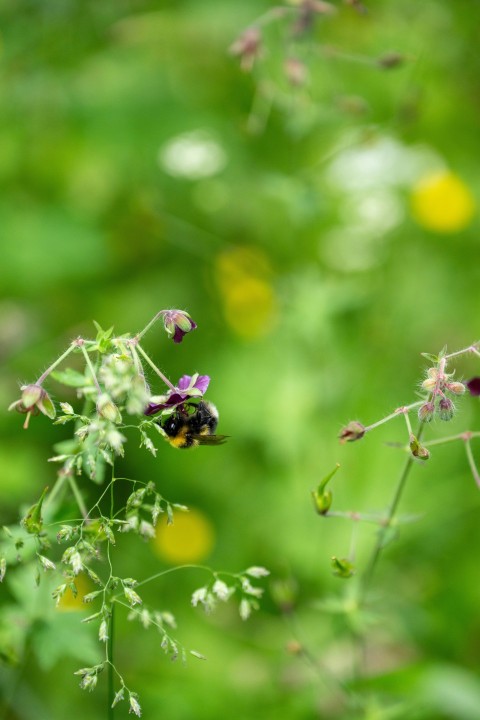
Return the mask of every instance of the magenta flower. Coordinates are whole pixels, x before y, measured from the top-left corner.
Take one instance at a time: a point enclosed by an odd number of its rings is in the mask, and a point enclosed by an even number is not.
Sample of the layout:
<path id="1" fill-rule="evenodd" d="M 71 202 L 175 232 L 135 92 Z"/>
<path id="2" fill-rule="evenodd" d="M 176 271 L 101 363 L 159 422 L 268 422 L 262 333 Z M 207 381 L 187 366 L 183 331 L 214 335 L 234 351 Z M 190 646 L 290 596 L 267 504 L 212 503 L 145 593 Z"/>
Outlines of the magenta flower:
<path id="1" fill-rule="evenodd" d="M 200 398 L 205 394 L 210 382 L 210 376 L 194 374 L 193 376 L 184 375 L 180 378 L 176 387 L 165 395 L 152 397 L 147 407 L 143 414 L 150 416 L 164 410 L 176 407 L 191 398 Z"/>
<path id="2" fill-rule="evenodd" d="M 176 343 L 180 343 L 185 335 L 195 329 L 197 326 L 188 313 L 180 310 L 171 310 L 163 312 L 164 327 L 169 337 Z"/>

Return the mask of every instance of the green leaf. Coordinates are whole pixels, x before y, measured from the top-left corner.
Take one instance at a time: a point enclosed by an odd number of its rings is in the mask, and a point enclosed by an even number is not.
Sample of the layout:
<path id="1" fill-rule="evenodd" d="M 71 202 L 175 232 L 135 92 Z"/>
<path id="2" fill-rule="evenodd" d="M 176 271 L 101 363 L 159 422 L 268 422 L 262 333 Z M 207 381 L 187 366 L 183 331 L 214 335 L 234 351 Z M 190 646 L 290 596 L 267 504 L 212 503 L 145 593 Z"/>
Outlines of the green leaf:
<path id="1" fill-rule="evenodd" d="M 428 708 L 434 711 L 431 717 L 447 717 L 453 720 L 475 720 L 479 717 L 480 697 L 480 683 L 477 675 L 461 667 L 450 664 L 437 664 L 424 670 L 417 683 L 417 693 Z"/>
<path id="2" fill-rule="evenodd" d="M 70 368 L 68 368 L 62 371 L 53 371 L 51 374 L 54 379 L 58 382 L 69 387 L 80 388 L 84 387 L 86 385 L 90 385 L 91 381 L 82 374 L 77 371 Z"/>
<path id="3" fill-rule="evenodd" d="M 48 491 L 48 487 L 46 487 L 42 493 L 38 501 L 30 507 L 25 516 L 21 519 L 21 524 L 29 534 L 38 534 L 41 530 L 43 525 L 43 521 L 41 513 L 43 502 Z"/>
<path id="4" fill-rule="evenodd" d="M 114 329 L 113 325 L 108 330 L 104 331 L 99 324 L 95 321 L 93 321 L 97 332 L 96 341 L 97 345 L 96 349 L 103 354 L 109 351 L 111 347 L 111 341 L 110 339 Z"/>
<path id="5" fill-rule="evenodd" d="M 69 455 L 74 453 L 78 448 L 78 441 L 74 439 L 68 439 L 54 444 L 53 448 L 56 454 L 64 454 Z"/>
<path id="6" fill-rule="evenodd" d="M 41 669 L 48 671 L 62 658 L 69 657 L 88 663 L 94 663 L 100 659 L 99 649 L 88 629 L 78 622 L 78 613 L 57 613 L 50 622 L 35 623 L 32 638 L 32 646 Z"/>

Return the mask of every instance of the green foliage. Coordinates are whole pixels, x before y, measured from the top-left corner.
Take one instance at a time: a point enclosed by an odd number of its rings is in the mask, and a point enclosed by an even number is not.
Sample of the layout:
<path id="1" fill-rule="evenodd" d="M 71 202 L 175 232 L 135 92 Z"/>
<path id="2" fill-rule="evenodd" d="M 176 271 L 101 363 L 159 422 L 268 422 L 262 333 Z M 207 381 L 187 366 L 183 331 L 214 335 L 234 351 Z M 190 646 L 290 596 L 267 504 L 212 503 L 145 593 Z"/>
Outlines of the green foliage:
<path id="1" fill-rule="evenodd" d="M 478 335 L 478 216 L 449 233 L 433 228 L 412 211 L 420 183 L 431 173 L 454 173 L 478 202 L 477 30 L 480 9 L 468 0 L 332 2 L 337 12 L 317 18 L 305 36 L 292 34 L 293 11 L 261 25 L 263 50 L 249 74 L 228 50 L 241 33 L 275 4 L 258 0 L 243 3 L 199 2 L 9 2 L 2 9 L 3 106 L 0 148 L 2 283 L 0 306 L 1 395 L 4 408 L 19 396 L 18 385 L 35 378 L 74 337 L 90 334 L 89 317 L 124 334 L 164 307 L 188 308 L 200 328 L 180 350 L 159 331 L 150 331 L 145 347 L 169 378 L 194 370 L 212 375 L 211 395 L 220 409 L 222 431 L 232 436 L 221 452 L 204 448 L 181 455 L 148 428 L 125 430 L 130 454 L 119 460 L 122 476 L 153 482 L 159 495 L 200 509 L 213 527 L 213 547 L 201 561 L 216 567 L 246 567 L 257 562 L 273 570 L 263 607 L 248 626 L 227 604 L 205 622 L 194 615 L 188 599 L 205 578 L 175 573 L 137 591 L 149 608 L 174 606 L 182 640 L 207 656 L 208 662 L 181 667 L 156 660 L 160 637 L 119 619 L 125 675 L 137 679 L 144 717 L 163 715 L 198 720 L 221 716 L 233 706 L 238 717 L 349 718 L 341 702 L 334 705 L 305 653 L 284 652 L 296 634 L 317 652 L 317 664 L 351 679 L 355 624 L 313 610 L 313 604 L 352 591 L 376 541 L 404 456 L 405 430 L 401 416 L 352 445 L 337 446 L 338 432 L 354 417 L 370 423 L 412 398 L 426 361 L 438 362 L 438 348 L 462 348 Z M 479 497 L 460 442 L 429 448 L 429 463 L 415 463 L 399 512 L 418 520 L 380 535 L 385 543 L 372 585 L 369 616 L 357 624 L 367 635 L 367 672 L 356 685 L 364 700 L 358 718 L 398 716 L 420 720 L 468 720 L 476 716 L 478 661 L 475 646 Z M 68 439 L 83 416 L 62 411 L 56 427 L 41 413 L 25 433 L 15 412 L 2 417 L 0 505 L 3 523 L 14 528 L 65 461 L 45 464 L 47 449 L 72 457 L 94 482 L 80 486 L 90 509 L 108 478 L 112 447 L 95 452 L 97 436 L 80 443 Z M 0 669 L 0 687 L 19 715 L 58 720 L 72 703 L 72 673 L 82 665 L 96 667 L 99 657 L 71 658 L 64 639 L 79 626 L 78 610 L 52 617 L 62 635 L 62 659 L 47 673 L 40 669 L 39 641 L 30 660 L 22 652 L 35 628 L 16 612 L 10 565 L 19 550 L 29 563 L 31 549 L 25 532 L 9 546 L 0 602 L 2 658 L 20 663 L 17 676 Z M 171 569 L 173 562 L 132 533 L 117 533 L 122 560 L 115 575 L 124 579 Z M 78 408 L 77 389 L 95 390 L 77 349 L 53 376 L 68 389 L 51 384 L 51 399 Z M 330 484 L 335 500 L 324 518 L 312 511 L 310 492 L 338 461 L 343 468 Z M 478 399 L 465 396 L 447 431 L 453 435 L 478 426 Z M 357 574 L 345 583 L 332 575 L 331 556 L 353 560 Z M 84 716 L 103 720 L 106 710 L 95 692 L 81 695 Z M 459 381 L 479 373 L 475 357 L 464 356 L 456 366 Z M 453 191 L 427 207 L 437 220 L 455 205 Z M 185 142 L 211 165 L 184 163 Z M 69 522 L 74 527 L 80 511 L 68 494 Z M 433 418 L 428 437 L 439 440 L 445 429 Z M 130 693 L 116 686 L 125 699 L 115 710 L 126 715 Z M 50 571 L 40 570 L 40 593 L 50 583 Z M 123 506 L 131 493 L 127 481 L 121 481 Z M 478 440 L 472 439 L 471 452 L 478 466 Z M 109 336 L 95 339 L 108 352 Z M 144 452 L 150 439 L 158 453 Z M 371 522 L 354 522 L 355 512 Z"/>

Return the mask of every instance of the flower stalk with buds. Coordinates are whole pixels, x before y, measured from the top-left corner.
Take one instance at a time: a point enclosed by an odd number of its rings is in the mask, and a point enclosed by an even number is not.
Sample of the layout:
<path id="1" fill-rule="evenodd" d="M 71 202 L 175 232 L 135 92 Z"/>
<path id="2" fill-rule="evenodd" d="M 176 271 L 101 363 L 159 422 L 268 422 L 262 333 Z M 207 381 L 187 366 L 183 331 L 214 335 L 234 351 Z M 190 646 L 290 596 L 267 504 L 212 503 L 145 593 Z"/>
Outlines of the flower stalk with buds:
<path id="1" fill-rule="evenodd" d="M 37 502 L 28 509 L 15 533 L 5 530 L 0 536 L 0 582 L 21 563 L 34 563 L 37 585 L 47 573 L 59 581 L 52 593 L 56 605 L 61 607 L 68 592 L 76 596 L 81 592 L 80 578 L 88 579 L 91 586 L 83 595 L 83 602 L 92 607 L 92 613 L 81 621 L 96 627 L 98 640 L 105 646 L 105 661 L 91 667 L 83 667 L 76 672 L 81 689 L 94 691 L 105 669 L 108 688 L 108 720 L 112 720 L 114 707 L 123 700 L 128 701 L 129 712 L 139 717 L 143 712 L 137 694 L 127 687 L 114 659 L 115 614 L 127 608 L 129 620 L 137 620 L 145 627 L 152 625 L 161 633 L 160 648 L 173 660 L 180 656 L 184 662 L 188 651 L 174 636 L 175 619 L 171 612 L 147 607 L 139 587 L 164 575 L 164 571 L 140 580 L 117 576 L 115 556 L 119 534 L 129 533 L 148 543 L 155 537 L 157 525 L 162 514 L 171 525 L 176 513 L 188 510 L 185 506 L 167 501 L 153 482 L 116 477 L 115 467 L 132 432 L 138 433 L 141 446 L 155 456 L 157 452 L 153 437 L 165 437 L 162 420 L 202 404 L 204 409 L 213 406 L 203 399 L 210 385 L 210 375 L 183 374 L 174 386 L 139 343 L 158 320 L 163 319 L 163 332 L 177 345 L 198 326 L 189 314 L 180 310 L 162 310 L 137 334 L 115 336 L 112 328 L 104 330 L 98 325 L 95 339 L 77 337 L 37 380 L 21 387 L 21 397 L 9 407 L 27 415 L 24 427 L 28 427 L 30 417 L 41 413 L 56 424 L 72 426 L 72 436 L 49 461 L 58 465 L 57 479 L 49 493 L 46 487 Z M 246 619 L 257 608 L 263 590 L 254 580 L 264 578 L 269 572 L 259 566 L 252 566 L 242 574 L 217 573 L 205 567 L 213 579 L 194 596 L 207 610 L 237 595 L 240 618 Z M 57 409 L 44 386 L 49 376 L 75 392 L 84 407 L 75 408 L 75 402 L 59 401 Z M 70 354 L 83 364 L 82 370 L 60 367 Z M 93 489 L 85 486 L 89 479 L 100 488 L 93 504 L 89 499 Z M 146 381 L 146 371 L 153 371 L 152 388 Z M 198 659 L 205 659 L 201 653 L 191 649 L 190 654 Z M 66 516 L 61 519 L 64 500 Z M 72 506 L 77 505 L 78 512 L 72 512 Z"/>

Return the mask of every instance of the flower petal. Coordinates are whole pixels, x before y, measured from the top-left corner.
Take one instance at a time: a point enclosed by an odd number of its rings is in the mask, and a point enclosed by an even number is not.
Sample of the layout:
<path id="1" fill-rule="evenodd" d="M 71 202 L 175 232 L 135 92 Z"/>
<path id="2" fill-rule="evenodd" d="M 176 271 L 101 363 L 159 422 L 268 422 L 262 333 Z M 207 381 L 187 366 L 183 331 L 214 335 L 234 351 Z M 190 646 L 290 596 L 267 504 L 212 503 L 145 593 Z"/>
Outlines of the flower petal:
<path id="1" fill-rule="evenodd" d="M 202 395 L 205 394 L 208 388 L 210 381 L 210 377 L 206 375 L 199 375 L 197 379 L 194 384 L 194 388 L 201 391 Z"/>
<path id="2" fill-rule="evenodd" d="M 187 375 L 183 375 L 179 380 L 177 386 L 178 389 L 182 391 L 188 390 L 191 386 L 192 376 Z"/>

